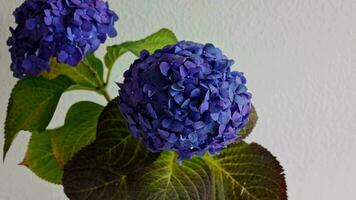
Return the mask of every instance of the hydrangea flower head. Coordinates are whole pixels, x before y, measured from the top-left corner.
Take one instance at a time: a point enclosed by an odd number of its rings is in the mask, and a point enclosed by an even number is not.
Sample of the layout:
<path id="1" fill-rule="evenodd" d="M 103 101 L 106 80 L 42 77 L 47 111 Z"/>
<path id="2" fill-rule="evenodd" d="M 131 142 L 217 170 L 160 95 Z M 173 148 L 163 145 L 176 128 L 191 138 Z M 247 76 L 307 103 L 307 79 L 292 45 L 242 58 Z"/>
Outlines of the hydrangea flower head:
<path id="1" fill-rule="evenodd" d="M 201 44 L 185 41 L 181 41 L 174 45 L 167 46 L 151 55 L 146 51 L 142 51 L 140 58 L 135 61 L 124 75 L 124 83 L 120 84 L 119 99 L 119 107 L 127 121 L 130 129 L 134 136 L 140 138 L 151 151 L 156 152 L 164 150 L 172 150 L 177 152 L 180 160 L 190 159 L 192 155 L 203 156 L 207 150 L 210 154 L 217 153 L 228 145 L 236 141 L 239 137 L 239 132 L 247 123 L 251 110 L 251 96 L 246 87 L 246 79 L 242 73 L 230 69 L 235 61 L 229 59 L 217 48 L 210 44 Z"/>
<path id="2" fill-rule="evenodd" d="M 105 42 L 107 36 L 113 37 L 117 35 L 113 24 L 118 20 L 118 16 L 108 7 L 108 3 L 101 0 L 25 0 L 25 2 L 13 12 L 18 27 L 10 29 L 12 35 L 8 40 L 8 44 L 10 48 L 12 62 L 11 67 L 15 77 L 21 78 L 25 75 L 37 76 L 43 71 L 50 71 L 49 61 L 51 57 L 55 57 L 60 63 L 64 63 L 75 66 L 82 60 L 87 53 L 91 53 L 98 49 L 100 44 Z"/>

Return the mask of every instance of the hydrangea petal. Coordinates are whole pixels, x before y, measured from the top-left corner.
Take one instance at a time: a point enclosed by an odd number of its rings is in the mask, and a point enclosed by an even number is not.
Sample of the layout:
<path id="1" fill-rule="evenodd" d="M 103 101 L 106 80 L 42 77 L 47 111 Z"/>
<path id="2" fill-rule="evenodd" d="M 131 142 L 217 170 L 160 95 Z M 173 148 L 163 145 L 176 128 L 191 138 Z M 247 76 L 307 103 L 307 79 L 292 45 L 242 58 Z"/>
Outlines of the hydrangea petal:
<path id="1" fill-rule="evenodd" d="M 169 68 L 170 70 L 170 65 L 166 62 L 162 62 L 159 67 L 161 72 L 164 76 L 167 76 L 168 74 Z"/>

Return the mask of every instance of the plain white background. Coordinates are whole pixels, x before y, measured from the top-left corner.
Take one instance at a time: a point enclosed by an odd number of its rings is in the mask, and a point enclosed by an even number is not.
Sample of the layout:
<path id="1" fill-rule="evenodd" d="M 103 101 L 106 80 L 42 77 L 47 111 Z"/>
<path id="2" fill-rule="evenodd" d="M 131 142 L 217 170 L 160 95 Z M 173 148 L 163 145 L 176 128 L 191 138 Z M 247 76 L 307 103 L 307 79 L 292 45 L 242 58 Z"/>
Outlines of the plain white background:
<path id="1" fill-rule="evenodd" d="M 111 7 L 119 13 L 121 19 L 117 25 L 119 36 L 108 41 L 107 45 L 141 38 L 163 27 L 171 28 L 179 38 L 201 42 L 211 42 L 222 49 L 226 55 L 236 60 L 235 70 L 244 71 L 248 79 L 248 85 L 253 94 L 253 100 L 259 115 L 258 125 L 248 141 L 255 141 L 266 147 L 276 155 L 286 171 L 289 199 L 294 200 L 349 200 L 356 199 L 355 181 L 356 177 L 356 112 L 355 108 L 356 94 L 356 0 L 175 0 L 110 0 Z M 66 199 L 61 186 L 55 186 L 41 180 L 25 168 L 17 165 L 23 157 L 30 134 L 22 132 L 13 145 L 4 164 L 0 163 L 0 200 L 62 200 Z M 8 27 L 15 24 L 11 13 L 23 0 L 0 0 L 0 65 L 1 84 L 0 89 L 0 119 L 2 125 L 5 117 L 8 99 L 12 88 L 16 81 L 9 69 L 10 61 L 6 43 L 9 34 Z M 66 93 L 61 100 L 59 106 L 51 123 L 51 127 L 61 125 L 67 110 L 73 102 L 88 99 L 105 104 L 104 98 L 83 91 L 82 93 Z M 121 81 L 123 72 L 135 58 L 131 55 L 127 55 L 116 65 L 112 80 Z M 111 94 L 116 94 L 117 89 L 114 83 L 110 87 Z M 0 137 L 0 153 L 2 154 L 3 137 Z M 97 55 L 102 56 L 105 49 L 103 45 Z M 3 124 L 0 131 L 3 132 Z"/>

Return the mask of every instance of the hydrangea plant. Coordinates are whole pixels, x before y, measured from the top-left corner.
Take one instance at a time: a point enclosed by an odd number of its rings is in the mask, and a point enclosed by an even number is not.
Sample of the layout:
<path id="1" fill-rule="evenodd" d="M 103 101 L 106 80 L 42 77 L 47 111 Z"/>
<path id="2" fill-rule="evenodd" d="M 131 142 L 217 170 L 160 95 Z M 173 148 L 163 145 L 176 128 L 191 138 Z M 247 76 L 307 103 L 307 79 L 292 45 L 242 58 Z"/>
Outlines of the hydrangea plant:
<path id="1" fill-rule="evenodd" d="M 11 36 L 8 41 L 12 60 L 10 67 L 18 81 L 13 90 L 9 101 L 5 127 L 4 160 L 13 141 L 21 130 L 28 131 L 32 134 L 25 157 L 21 163 L 42 179 L 55 184 L 62 184 L 69 199 L 87 200 L 128 199 L 132 200 L 159 199 L 168 200 L 188 199 L 207 200 L 211 199 L 224 200 L 254 199 L 283 200 L 287 199 L 286 186 L 283 169 L 277 160 L 268 150 L 257 144 L 243 141 L 256 125 L 257 115 L 251 100 L 251 94 L 247 89 L 246 76 L 237 70 L 233 60 L 224 55 L 220 49 L 211 44 L 203 44 L 187 41 L 179 41 L 171 30 L 163 29 L 141 40 L 126 42 L 108 47 L 103 61 L 93 54 L 107 38 L 116 36 L 115 23 L 118 19 L 118 15 L 110 9 L 108 3 L 102 0 L 25 0 L 23 4 L 14 11 L 17 27 L 11 30 Z M 87 101 L 76 102 L 69 110 L 63 125 L 54 129 L 48 128 L 62 94 L 74 90 L 84 90 L 91 91 L 103 96 L 108 102 L 107 106 Z M 111 83 L 110 76 L 117 60 L 128 51 L 138 57 L 124 74 L 124 81 L 118 84 L 119 94 L 117 98 L 112 99 L 106 89 L 107 85 Z"/>

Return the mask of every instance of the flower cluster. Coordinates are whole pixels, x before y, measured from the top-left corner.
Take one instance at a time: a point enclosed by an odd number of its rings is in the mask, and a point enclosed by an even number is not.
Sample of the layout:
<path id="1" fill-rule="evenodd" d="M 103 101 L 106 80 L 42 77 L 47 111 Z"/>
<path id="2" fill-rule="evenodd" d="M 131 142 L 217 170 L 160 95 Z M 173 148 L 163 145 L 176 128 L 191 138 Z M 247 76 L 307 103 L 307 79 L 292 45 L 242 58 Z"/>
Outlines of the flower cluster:
<path id="1" fill-rule="evenodd" d="M 106 40 L 107 36 L 113 37 L 117 35 L 113 24 L 118 20 L 118 16 L 108 7 L 108 3 L 101 0 L 25 0 L 25 2 L 13 12 L 18 26 L 14 29 L 10 28 L 12 35 L 8 40 L 8 44 L 10 48 L 12 62 L 11 67 L 15 77 L 21 78 L 25 75 L 37 76 L 43 71 L 50 71 L 49 63 L 50 57 L 55 57 L 61 63 L 65 63 L 75 67 L 80 62 L 87 53 L 92 53 Z"/>
<path id="2" fill-rule="evenodd" d="M 212 154 L 217 153 L 223 148 L 236 141 L 239 136 L 239 132 L 247 123 L 251 110 L 251 94 L 247 91 L 245 78 L 242 73 L 230 70 L 234 62 L 223 55 L 220 49 L 216 48 L 211 44 L 205 45 L 186 41 L 182 41 L 174 45 L 167 46 L 151 55 L 146 51 L 142 51 L 140 56 L 124 74 L 124 83 L 120 84 L 119 99 L 119 108 L 127 120 L 130 129 L 134 136 L 140 138 L 151 151 L 156 152 L 164 150 L 173 150 L 177 152 L 180 160 L 190 159 L 192 155 L 202 155 L 207 151 Z"/>

